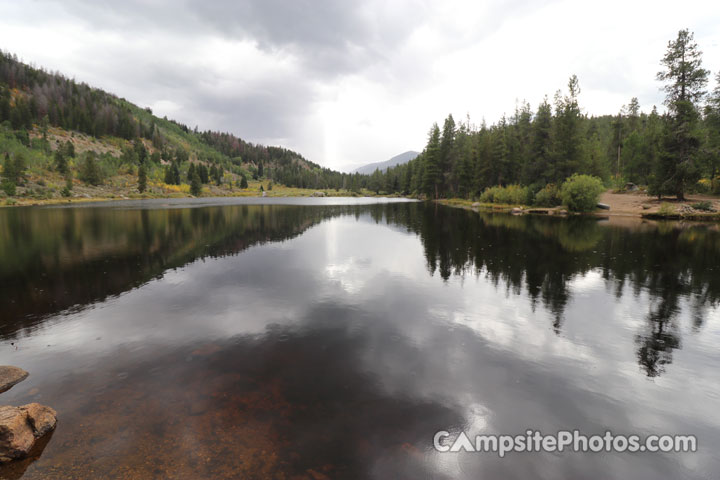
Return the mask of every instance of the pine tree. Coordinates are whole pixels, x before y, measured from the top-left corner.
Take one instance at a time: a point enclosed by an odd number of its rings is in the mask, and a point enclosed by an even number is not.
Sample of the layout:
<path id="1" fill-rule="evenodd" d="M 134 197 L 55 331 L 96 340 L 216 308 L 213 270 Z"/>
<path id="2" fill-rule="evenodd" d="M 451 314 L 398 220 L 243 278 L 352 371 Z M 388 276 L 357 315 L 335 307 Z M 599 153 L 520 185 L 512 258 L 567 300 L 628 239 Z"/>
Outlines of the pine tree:
<path id="1" fill-rule="evenodd" d="M 54 159 L 55 169 L 60 173 L 65 174 L 68 169 L 67 159 L 59 147 L 54 154 Z"/>
<path id="2" fill-rule="evenodd" d="M 96 186 L 102 184 L 103 180 L 100 166 L 96 158 L 95 152 L 89 151 L 84 154 L 83 160 L 80 166 L 79 178 L 85 183 Z"/>
<path id="3" fill-rule="evenodd" d="M 720 72 L 717 73 L 716 80 L 716 87 L 708 99 L 708 103 L 705 112 L 705 119 L 706 127 L 705 132 L 706 138 L 705 161 L 707 171 L 712 184 L 713 193 L 720 193 L 720 182 L 717 177 L 720 167 Z"/>
<path id="4" fill-rule="evenodd" d="M 171 172 L 172 176 L 173 184 L 178 185 L 182 184 L 181 183 L 181 176 L 179 168 L 177 162 L 173 162 L 171 166 Z"/>
<path id="5" fill-rule="evenodd" d="M 148 156 L 148 152 L 143 143 L 139 138 L 134 141 L 133 149 L 135 153 L 138 163 L 143 164 Z"/>
<path id="6" fill-rule="evenodd" d="M 73 187 L 73 179 L 72 172 L 68 169 L 67 173 L 65 175 L 65 186 L 61 192 L 62 196 L 66 197 L 70 197 Z"/>
<path id="7" fill-rule="evenodd" d="M 240 188 L 243 189 L 247 189 L 248 187 L 248 182 L 246 177 L 243 173 L 241 176 Z"/>
<path id="8" fill-rule="evenodd" d="M 202 185 L 200 177 L 196 171 L 194 171 L 191 179 L 190 190 L 192 195 L 196 197 L 200 196 L 202 189 Z"/>
<path id="9" fill-rule="evenodd" d="M 175 184 L 174 177 L 172 170 L 172 167 L 168 165 L 168 166 L 165 167 L 164 179 L 164 183 L 170 185 Z"/>
<path id="10" fill-rule="evenodd" d="M 147 173 L 145 163 L 143 163 L 139 166 L 138 173 L 138 191 L 141 193 L 145 192 L 147 185 Z"/>
<path id="11" fill-rule="evenodd" d="M 6 194 L 10 196 L 14 196 L 16 192 L 17 178 L 15 170 L 15 163 L 14 161 L 6 151 L 3 163 L 2 180 L 1 187 Z"/>
<path id="12" fill-rule="evenodd" d="M 535 118 L 532 124 L 530 152 L 529 160 L 524 169 L 523 174 L 523 180 L 525 184 L 534 184 L 532 183 L 545 184 L 551 180 L 552 142 L 552 109 L 546 97 L 543 102 L 539 105 Z"/>
<path id="13" fill-rule="evenodd" d="M 75 149 L 74 144 L 70 141 L 69 140 L 65 142 L 63 152 L 65 156 L 71 158 L 75 158 Z"/>
<path id="14" fill-rule="evenodd" d="M 441 178 L 440 161 L 440 131 L 438 125 L 434 124 L 429 134 L 429 140 L 423 155 L 424 163 L 424 173 L 422 181 L 422 191 L 430 198 L 438 199 Z"/>
<path id="15" fill-rule="evenodd" d="M 699 124 L 700 117 L 697 105 L 706 93 L 704 89 L 707 83 L 709 72 L 702 68 L 702 53 L 694 42 L 693 35 L 689 30 L 681 30 L 676 40 L 669 42 L 667 51 L 661 62 L 665 69 L 657 73 L 657 79 L 666 83 L 663 88 L 667 95 L 665 103 L 668 107 L 668 119 L 663 137 L 663 150 L 655 169 L 654 176 L 650 184 L 650 192 L 655 195 L 674 194 L 678 200 L 683 200 L 687 187 L 694 184 L 699 178 L 698 154 L 701 143 Z"/>
<path id="16" fill-rule="evenodd" d="M 444 194 L 451 185 L 450 179 L 448 178 L 451 171 L 453 157 L 456 132 L 456 125 L 452 115 L 448 115 L 444 122 L 439 148 L 439 159 L 438 164 L 441 174 L 439 186 L 439 194 Z"/>
<path id="17" fill-rule="evenodd" d="M 208 170 L 205 164 L 201 163 L 197 165 L 196 170 L 200 178 L 201 182 L 201 183 L 205 184 L 209 183 L 209 175 Z"/>
<path id="18" fill-rule="evenodd" d="M 557 113 L 555 135 L 555 159 L 553 167 L 552 180 L 559 184 L 576 172 L 580 172 L 583 165 L 584 130 L 583 120 L 577 98 L 580 92 L 579 82 L 576 75 L 572 75 L 568 83 L 568 94 L 564 97 L 556 95 L 556 109 Z"/>

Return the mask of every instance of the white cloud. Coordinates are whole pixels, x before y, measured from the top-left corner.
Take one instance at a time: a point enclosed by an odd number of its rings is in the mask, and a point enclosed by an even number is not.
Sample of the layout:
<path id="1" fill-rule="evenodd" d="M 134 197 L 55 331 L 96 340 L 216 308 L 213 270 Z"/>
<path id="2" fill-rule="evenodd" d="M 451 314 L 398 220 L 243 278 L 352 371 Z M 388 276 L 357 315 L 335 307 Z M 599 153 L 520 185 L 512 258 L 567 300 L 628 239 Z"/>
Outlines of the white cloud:
<path id="1" fill-rule="evenodd" d="M 612 114 L 636 95 L 645 111 L 663 100 L 654 77 L 667 43 L 682 28 L 691 28 L 704 53 L 705 66 L 715 73 L 720 67 L 720 5 L 694 0 L 679 5 L 668 0 L 652 2 L 534 2 L 515 0 L 510 2 L 424 1 L 383 2 L 375 0 L 352 4 L 330 0 L 313 3 L 312 7 L 280 2 L 107 2 L 100 4 L 83 0 L 22 2 L 0 0 L 0 47 L 38 65 L 68 74 L 192 126 L 229 131 L 249 140 L 287 146 L 329 167 L 381 161 L 407 149 L 422 149 L 430 125 L 451 113 L 461 119 L 468 113 L 477 124 L 483 118 L 492 123 L 504 113 L 512 114 L 517 100 L 528 100 L 534 109 L 544 96 L 564 87 L 570 74 L 577 74 L 581 84 L 581 106 L 590 114 Z"/>

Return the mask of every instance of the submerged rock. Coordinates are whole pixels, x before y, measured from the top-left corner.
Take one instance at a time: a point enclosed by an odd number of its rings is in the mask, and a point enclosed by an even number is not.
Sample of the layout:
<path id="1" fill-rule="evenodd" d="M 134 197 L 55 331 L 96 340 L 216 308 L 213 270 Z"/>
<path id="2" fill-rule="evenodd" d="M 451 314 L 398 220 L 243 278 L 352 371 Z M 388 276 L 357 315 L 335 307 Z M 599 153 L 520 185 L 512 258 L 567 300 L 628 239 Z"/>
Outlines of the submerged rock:
<path id="1" fill-rule="evenodd" d="M 35 403 L 19 407 L 7 406 L 0 406 L 0 463 L 6 462 L 26 457 L 34 446 L 36 439 L 43 436 L 54 429 L 57 423 L 56 412 L 51 408 Z"/>
<path id="2" fill-rule="evenodd" d="M 27 378 L 29 374 L 23 369 L 13 366 L 0 366 L 0 393 L 4 392 L 8 390 L 18 383 L 19 383 Z"/>

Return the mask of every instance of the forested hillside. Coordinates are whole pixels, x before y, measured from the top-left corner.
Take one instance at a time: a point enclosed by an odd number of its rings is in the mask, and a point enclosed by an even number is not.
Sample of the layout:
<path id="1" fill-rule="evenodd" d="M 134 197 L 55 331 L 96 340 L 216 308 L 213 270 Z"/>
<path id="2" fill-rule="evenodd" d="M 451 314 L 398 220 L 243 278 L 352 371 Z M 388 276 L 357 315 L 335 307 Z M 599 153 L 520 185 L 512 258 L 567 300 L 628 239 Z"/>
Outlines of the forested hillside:
<path id="1" fill-rule="evenodd" d="M 3 166 L 3 193 L 8 196 L 28 195 L 42 198 L 63 195 L 70 196 L 74 185 L 128 185 L 134 181 L 141 192 L 156 187 L 158 194 L 187 190 L 199 195 L 206 184 L 241 190 L 253 179 L 294 187 L 319 189 L 340 188 L 351 183 L 350 176 L 324 168 L 285 148 L 254 144 L 229 133 L 206 131 L 201 132 L 169 119 L 156 117 L 149 108 L 143 109 L 121 98 L 64 76 L 25 64 L 9 53 L 0 52 L 0 153 Z M 30 176 L 44 177 L 43 172 L 57 176 L 55 184 L 49 186 L 45 178 L 31 185 L 27 181 Z M 197 171 L 197 178 L 193 185 L 193 176 Z M 208 193 L 228 193 L 215 190 Z"/>
<path id="2" fill-rule="evenodd" d="M 655 106 L 644 109 L 634 97 L 613 116 L 589 116 L 583 113 L 580 102 L 581 90 L 577 76 L 570 77 L 566 92 L 558 91 L 552 100 L 547 98 L 534 110 L 527 102 L 518 107 L 510 117 L 504 117 L 492 125 L 473 126 L 469 120 L 458 123 L 449 115 L 440 128 L 436 123 L 429 131 L 427 146 L 417 159 L 384 172 L 376 172 L 370 180 L 371 187 L 383 191 L 408 193 L 421 192 L 430 198 L 454 197 L 477 198 L 492 188 L 513 186 L 524 197 L 520 203 L 532 203 L 539 192 L 544 191 L 543 197 L 552 196 L 560 184 L 573 174 L 586 174 L 600 178 L 608 186 L 622 187 L 628 182 L 646 186 L 650 194 L 683 197 L 686 192 L 720 193 L 720 86 L 707 96 L 705 90 L 710 72 L 702 68 L 701 53 L 690 32 L 683 30 L 668 45 L 668 50 L 661 60 L 657 78 L 667 95 L 665 113 L 660 114 Z"/>

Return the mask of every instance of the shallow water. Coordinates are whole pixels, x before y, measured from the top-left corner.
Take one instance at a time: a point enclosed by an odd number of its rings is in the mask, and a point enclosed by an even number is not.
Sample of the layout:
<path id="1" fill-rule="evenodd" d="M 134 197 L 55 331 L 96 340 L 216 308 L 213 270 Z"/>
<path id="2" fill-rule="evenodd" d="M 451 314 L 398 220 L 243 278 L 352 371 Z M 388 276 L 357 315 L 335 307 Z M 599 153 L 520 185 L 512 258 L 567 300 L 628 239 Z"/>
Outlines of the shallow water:
<path id="1" fill-rule="evenodd" d="M 720 364 L 720 235 L 718 227 L 480 214 L 438 206 L 362 199 L 207 200 L 130 202 L 74 207 L 0 210 L 0 363 L 21 366 L 31 377 L 2 395 L 3 404 L 44 403 L 58 410 L 59 427 L 31 459 L 0 470 L 0 478 L 547 478 L 702 479 L 720 476 L 720 378 L 717 374 Z M 696 434 L 699 448 L 695 453 L 511 453 L 502 459 L 491 453 L 437 453 L 432 446 L 435 431 L 522 434 L 529 428 L 547 433 L 578 429 L 583 433 Z"/>

